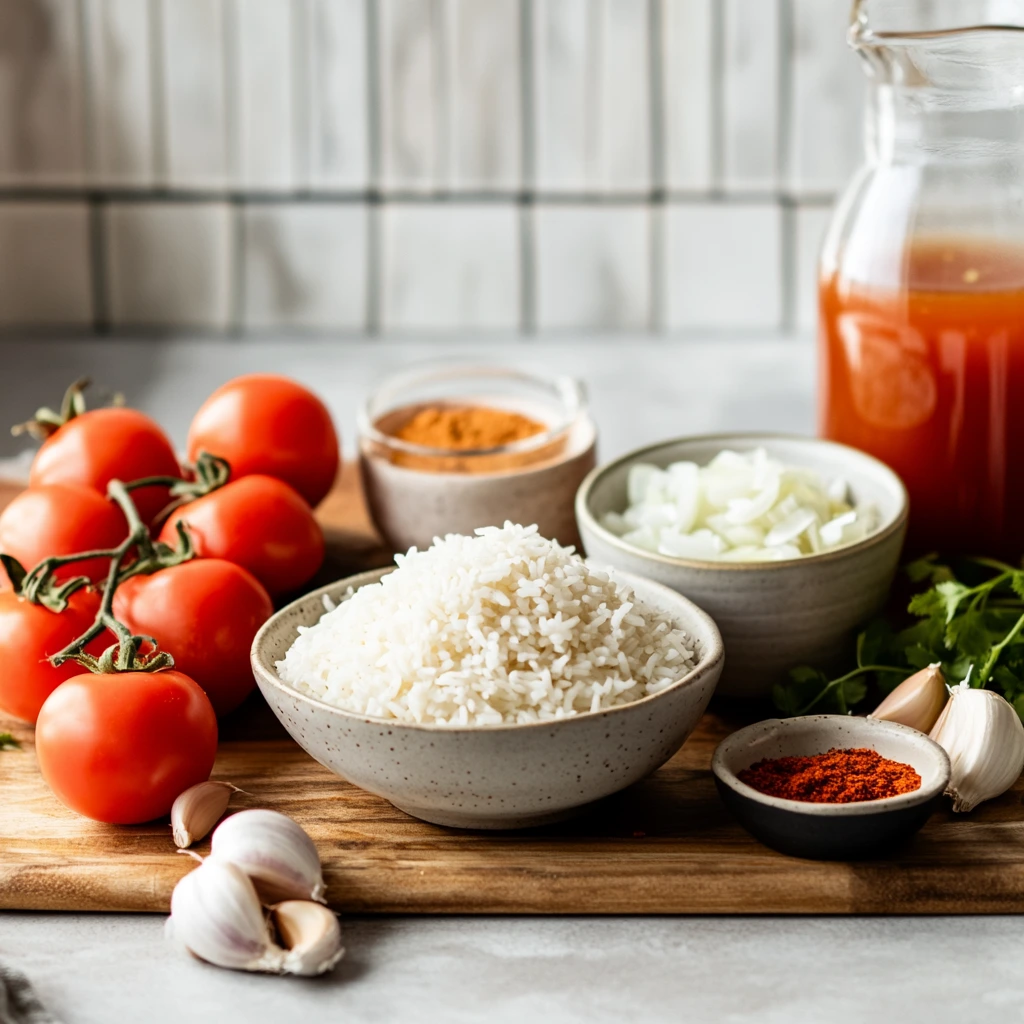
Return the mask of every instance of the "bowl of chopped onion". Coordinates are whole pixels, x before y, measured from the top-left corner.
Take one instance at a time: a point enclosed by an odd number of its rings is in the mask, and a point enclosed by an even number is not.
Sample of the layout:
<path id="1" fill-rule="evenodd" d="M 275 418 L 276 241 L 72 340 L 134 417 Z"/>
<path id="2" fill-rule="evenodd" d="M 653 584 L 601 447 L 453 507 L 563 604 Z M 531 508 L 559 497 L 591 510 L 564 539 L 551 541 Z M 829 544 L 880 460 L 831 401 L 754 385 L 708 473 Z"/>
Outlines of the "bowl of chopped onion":
<path id="1" fill-rule="evenodd" d="M 635 573 L 672 587 L 705 609 L 718 624 L 726 647 L 726 666 L 717 692 L 731 696 L 764 697 L 796 666 L 810 664 L 827 667 L 840 660 L 857 628 L 882 608 L 897 568 L 907 524 L 908 497 L 901 479 L 879 460 L 847 446 L 813 438 L 762 434 L 724 434 L 675 439 L 634 451 L 592 471 L 577 491 L 576 514 L 587 555 L 592 562 Z"/>

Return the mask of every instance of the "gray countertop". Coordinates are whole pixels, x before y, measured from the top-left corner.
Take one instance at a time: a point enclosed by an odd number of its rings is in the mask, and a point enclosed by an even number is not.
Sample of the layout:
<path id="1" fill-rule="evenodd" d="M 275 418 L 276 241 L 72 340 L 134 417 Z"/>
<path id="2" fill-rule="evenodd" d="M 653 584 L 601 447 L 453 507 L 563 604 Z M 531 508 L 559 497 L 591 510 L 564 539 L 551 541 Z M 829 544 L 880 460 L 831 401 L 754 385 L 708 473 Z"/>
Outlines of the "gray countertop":
<path id="1" fill-rule="evenodd" d="M 428 1022 L 608 1021 L 777 1022 L 788 1024 L 839 1024 L 872 1019 L 966 1024 L 1024 1019 L 1024 922 L 1017 918 L 367 918 L 344 921 L 348 954 L 332 977 L 311 981 L 250 976 L 221 971 L 177 954 L 162 938 L 163 919 L 148 916 L 9 914 L 0 917 L 0 958 L 29 974 L 44 1001 L 66 1024 L 277 1021 Z M 40 402 L 56 402 L 69 379 L 87 373 L 161 419 L 180 444 L 198 402 L 217 384 L 243 371 L 272 370 L 293 374 L 316 388 L 331 405 L 351 450 L 355 409 L 376 378 L 421 358 L 476 354 L 578 374 L 588 384 L 604 457 L 661 438 L 695 432 L 756 429 L 807 432 L 813 429 L 813 348 L 805 339 L 667 340 L 638 337 L 606 339 L 366 342 L 297 339 L 8 342 L 0 347 L 0 410 L 7 421 L 25 419 Z M 19 443 L 1 438 L 0 457 L 14 454 Z"/>

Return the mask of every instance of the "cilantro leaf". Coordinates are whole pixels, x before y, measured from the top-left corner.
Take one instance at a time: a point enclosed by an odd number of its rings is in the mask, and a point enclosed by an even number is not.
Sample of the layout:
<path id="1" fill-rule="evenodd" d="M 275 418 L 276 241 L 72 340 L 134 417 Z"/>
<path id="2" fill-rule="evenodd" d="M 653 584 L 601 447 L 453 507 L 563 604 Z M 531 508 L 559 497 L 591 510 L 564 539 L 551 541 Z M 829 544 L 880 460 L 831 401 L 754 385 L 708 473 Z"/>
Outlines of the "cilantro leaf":
<path id="1" fill-rule="evenodd" d="M 950 650 L 956 650 L 984 661 L 993 646 L 1006 631 L 993 630 L 988 622 L 989 617 L 983 609 L 970 609 L 950 621 L 945 630 L 945 646 Z"/>
<path id="2" fill-rule="evenodd" d="M 948 566 L 938 563 L 938 554 L 931 554 L 910 563 L 905 567 L 905 571 L 913 583 L 919 583 L 927 580 L 934 585 L 938 583 L 955 579 L 953 572 Z"/>
<path id="3" fill-rule="evenodd" d="M 0 751 L 5 750 L 21 750 L 21 743 L 9 732 L 0 732 Z"/>
<path id="4" fill-rule="evenodd" d="M 942 615 L 946 623 L 952 621 L 962 601 L 974 592 L 971 588 L 953 579 L 936 584 L 931 590 L 914 596 L 909 604 L 909 611 L 913 614 L 930 618 Z"/>

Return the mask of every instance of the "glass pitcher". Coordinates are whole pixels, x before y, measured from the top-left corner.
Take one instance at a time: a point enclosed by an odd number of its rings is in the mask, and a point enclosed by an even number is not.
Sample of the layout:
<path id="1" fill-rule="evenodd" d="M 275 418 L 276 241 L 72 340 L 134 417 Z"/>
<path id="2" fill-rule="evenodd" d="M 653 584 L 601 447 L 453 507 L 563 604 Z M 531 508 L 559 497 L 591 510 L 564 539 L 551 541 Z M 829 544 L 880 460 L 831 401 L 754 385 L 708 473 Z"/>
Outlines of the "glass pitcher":
<path id="1" fill-rule="evenodd" d="M 825 241 L 820 270 L 820 429 L 823 436 L 864 449 L 885 461 L 903 477 L 911 497 L 909 552 L 983 553 L 1019 560 L 1024 553 L 1024 2 L 980 2 L 969 0 L 857 0 L 848 37 L 870 79 L 865 128 L 866 160 L 841 198 Z"/>

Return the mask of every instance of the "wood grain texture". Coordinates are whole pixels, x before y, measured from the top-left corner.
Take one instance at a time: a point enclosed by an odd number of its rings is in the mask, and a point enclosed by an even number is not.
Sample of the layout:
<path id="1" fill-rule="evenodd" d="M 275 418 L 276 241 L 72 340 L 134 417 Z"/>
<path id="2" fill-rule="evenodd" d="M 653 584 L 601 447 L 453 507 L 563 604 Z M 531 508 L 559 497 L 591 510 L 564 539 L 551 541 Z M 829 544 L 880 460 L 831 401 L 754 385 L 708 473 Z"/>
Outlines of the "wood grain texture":
<path id="1" fill-rule="evenodd" d="M 802 861 L 771 852 L 737 826 L 717 797 L 708 765 L 716 743 L 742 721 L 723 710 L 707 716 L 680 752 L 652 777 L 562 824 L 514 833 L 467 832 L 424 824 L 338 778 L 310 758 L 285 735 L 258 694 L 224 723 L 215 776 L 247 790 L 231 806 L 266 806 L 289 814 L 309 831 L 322 855 L 331 906 L 349 912 L 496 913 L 1024 913 L 1024 783 L 966 817 L 938 812 L 912 842 L 889 859 L 854 863 Z M 175 852 L 166 821 L 135 827 L 105 826 L 76 816 L 58 803 L 37 774 L 30 727 L 0 721 L 23 742 L 23 750 L 0 753 L 0 909 L 166 911 L 174 884 L 192 865 Z M 375 544 L 351 469 L 320 511 L 330 534 L 334 572 L 377 562 L 386 554 Z"/>

